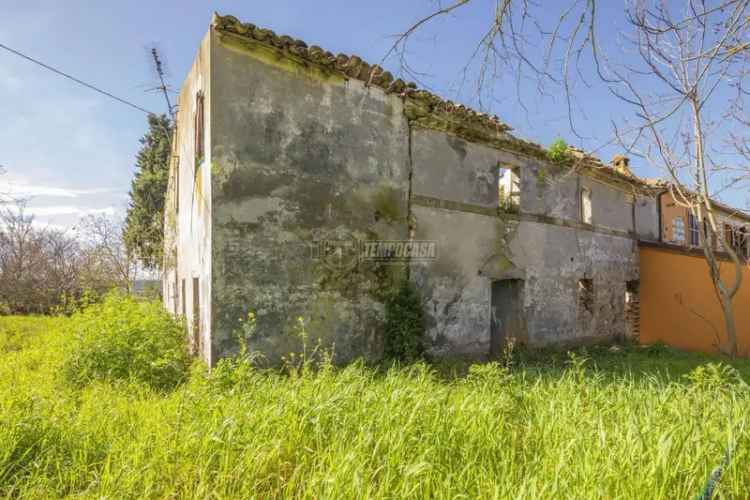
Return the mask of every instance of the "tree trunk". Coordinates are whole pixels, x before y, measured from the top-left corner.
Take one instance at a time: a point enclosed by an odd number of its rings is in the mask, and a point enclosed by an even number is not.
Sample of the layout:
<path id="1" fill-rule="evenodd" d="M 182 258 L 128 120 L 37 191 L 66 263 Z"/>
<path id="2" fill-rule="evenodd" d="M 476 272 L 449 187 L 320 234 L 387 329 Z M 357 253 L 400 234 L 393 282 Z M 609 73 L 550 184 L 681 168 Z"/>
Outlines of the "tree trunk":
<path id="1" fill-rule="evenodd" d="M 737 356 L 737 348 L 736 327 L 734 318 L 732 301 L 742 283 L 742 263 L 726 237 L 723 238 L 722 245 L 728 254 L 735 267 L 735 279 L 732 287 L 727 287 L 723 281 L 720 272 L 720 266 L 715 254 L 713 244 L 718 231 L 712 203 L 709 192 L 704 153 L 703 134 L 701 115 L 701 104 L 697 97 L 697 92 L 694 88 L 690 96 L 692 109 L 695 140 L 696 178 L 698 186 L 697 214 L 699 218 L 700 230 L 703 234 L 702 246 L 716 294 L 722 308 L 729 347 L 728 355 L 733 359 Z"/>
<path id="2" fill-rule="evenodd" d="M 732 298 L 728 297 L 721 293 L 719 294 L 723 297 L 721 299 L 722 307 L 729 344 L 729 356 L 733 359 L 735 359 L 737 355 L 737 344 L 736 327 L 733 312 Z"/>
<path id="3" fill-rule="evenodd" d="M 706 200 L 706 204 L 701 203 L 698 207 L 699 222 L 701 226 L 702 239 L 701 243 L 704 251 L 704 255 L 709 268 L 709 273 L 718 299 L 722 309 L 728 344 L 727 351 L 718 345 L 720 350 L 734 359 L 737 355 L 737 345 L 736 326 L 733 311 L 733 298 L 736 294 L 742 281 L 742 265 L 736 253 L 725 240 L 723 244 L 735 267 L 735 281 L 731 289 L 727 289 L 720 275 L 720 266 L 713 247 L 715 235 L 715 222 L 712 211 L 705 206 L 710 205 L 710 201 Z M 701 224 L 705 217 L 708 224 Z M 707 211 L 704 217 L 704 210 Z"/>

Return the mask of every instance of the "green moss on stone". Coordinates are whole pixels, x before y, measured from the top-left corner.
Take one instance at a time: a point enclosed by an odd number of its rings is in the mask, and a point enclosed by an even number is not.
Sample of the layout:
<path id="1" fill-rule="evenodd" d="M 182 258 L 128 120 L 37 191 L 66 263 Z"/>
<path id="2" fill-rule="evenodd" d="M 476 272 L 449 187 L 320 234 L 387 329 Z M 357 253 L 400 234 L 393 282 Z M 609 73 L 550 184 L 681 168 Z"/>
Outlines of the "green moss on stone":
<path id="1" fill-rule="evenodd" d="M 401 191 L 390 187 L 384 186 L 375 193 L 373 197 L 373 204 L 376 214 L 389 222 L 398 222 L 403 218 L 402 207 L 402 195 Z"/>
<path id="2" fill-rule="evenodd" d="M 297 56 L 286 50 L 281 49 L 244 37 L 225 32 L 219 32 L 219 42 L 228 49 L 251 57 L 261 62 L 290 73 L 297 75 L 302 75 L 321 82 L 332 84 L 344 84 L 347 79 L 340 73 Z"/>

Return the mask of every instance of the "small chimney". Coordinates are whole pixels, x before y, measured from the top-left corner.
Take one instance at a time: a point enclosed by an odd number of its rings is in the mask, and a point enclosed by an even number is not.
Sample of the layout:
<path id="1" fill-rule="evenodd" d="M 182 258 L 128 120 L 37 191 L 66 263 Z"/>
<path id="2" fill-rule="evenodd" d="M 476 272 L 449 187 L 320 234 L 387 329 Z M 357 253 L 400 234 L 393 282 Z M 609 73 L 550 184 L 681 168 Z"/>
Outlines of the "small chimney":
<path id="1" fill-rule="evenodd" d="M 615 155 L 611 161 L 611 164 L 615 171 L 627 175 L 632 175 L 629 166 L 629 158 L 623 155 Z"/>

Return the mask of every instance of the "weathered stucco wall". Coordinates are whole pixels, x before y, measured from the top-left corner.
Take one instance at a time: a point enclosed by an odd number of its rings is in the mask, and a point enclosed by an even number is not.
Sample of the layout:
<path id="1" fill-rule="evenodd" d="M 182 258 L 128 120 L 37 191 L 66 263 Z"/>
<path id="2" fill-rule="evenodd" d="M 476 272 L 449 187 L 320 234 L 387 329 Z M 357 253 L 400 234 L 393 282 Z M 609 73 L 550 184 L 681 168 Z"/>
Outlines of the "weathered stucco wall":
<path id="1" fill-rule="evenodd" d="M 211 174 L 209 166 L 211 161 L 211 38 L 208 34 L 202 41 L 192 67 L 183 85 L 177 101 L 178 110 L 175 129 L 170 187 L 166 204 L 165 231 L 165 274 L 164 289 L 165 307 L 177 315 L 184 317 L 192 343 L 195 343 L 197 332 L 201 356 L 210 362 L 211 288 Z M 202 162 L 195 162 L 195 127 L 196 97 L 199 92 L 203 92 L 205 109 L 204 120 L 205 156 Z M 196 278 L 198 286 L 198 311 L 194 306 Z"/>
<path id="2" fill-rule="evenodd" d="M 599 227 L 622 231 L 634 231 L 634 224 L 633 195 L 622 190 L 582 175 L 579 180 L 581 188 L 587 188 L 591 191 L 592 211 L 592 224 Z"/>
<path id="3" fill-rule="evenodd" d="M 412 264 L 411 277 L 421 293 L 425 306 L 427 334 L 430 353 L 439 356 L 460 356 L 481 357 L 489 354 L 490 340 L 490 279 L 481 273 L 482 269 L 497 263 L 502 266 L 496 239 L 498 221 L 495 217 L 440 208 L 413 206 L 413 218 L 416 224 L 415 238 L 419 240 L 433 240 L 438 242 L 438 259 L 433 262 L 424 262 Z"/>
<path id="4" fill-rule="evenodd" d="M 345 245 L 356 240 L 407 238 L 408 169 L 407 130 L 401 100 L 378 89 L 276 55 L 274 49 L 230 35 L 215 33 L 213 55 L 213 257 L 213 350 L 218 357 L 236 350 L 235 331 L 249 310 L 257 314 L 257 333 L 248 347 L 264 352 L 271 362 L 300 348 L 298 317 L 304 318 L 310 344 L 319 340 L 326 346 L 334 345 L 338 360 L 380 352 L 384 296 L 403 267 L 347 262 L 353 256 L 344 245 L 344 260 L 314 258 L 319 240 L 335 240 Z"/>
<path id="5" fill-rule="evenodd" d="M 489 280 L 479 273 L 482 264 L 493 252 L 497 220 L 495 216 L 463 212 L 455 208 L 420 206 L 415 202 L 411 205 L 416 240 L 433 240 L 438 242 L 438 259 L 434 262 L 418 263 L 412 266 L 412 278 L 419 288 L 424 299 L 431 353 L 442 356 L 481 355 L 489 354 L 490 302 Z M 497 150 L 468 142 L 451 134 L 415 128 L 411 134 L 413 172 L 412 179 L 412 192 L 416 199 L 423 198 L 426 206 L 429 200 L 440 200 L 489 208 L 496 209 L 498 202 L 498 163 L 502 156 Z"/>
<path id="6" fill-rule="evenodd" d="M 572 171 L 563 171 L 555 165 L 547 163 L 543 164 L 537 160 L 523 159 L 520 170 L 522 196 L 520 202 L 520 212 L 530 214 L 545 214 L 549 216 L 567 220 L 579 220 L 581 212 L 580 197 L 580 176 Z"/>
<path id="7" fill-rule="evenodd" d="M 651 196 L 639 195 L 636 197 L 635 208 L 636 230 L 638 239 L 646 241 L 659 241 L 659 207 L 656 195 Z"/>
<path id="8" fill-rule="evenodd" d="M 611 339 L 626 335 L 625 294 L 627 283 L 638 279 L 636 234 L 658 235 L 655 201 L 637 198 L 621 176 L 611 184 L 602 180 L 607 174 L 590 174 L 547 161 L 538 148 L 514 142 L 504 128 L 478 130 L 489 122 L 480 117 L 464 128 L 466 112 L 447 104 L 431 115 L 432 98 L 415 92 L 411 98 L 347 76 L 333 64 L 325 65 L 300 57 L 301 44 L 293 51 L 214 26 L 205 40 L 180 96 L 176 153 L 179 157 L 179 213 L 174 213 L 175 271 L 164 285 L 179 292 L 166 306 L 180 310 L 181 280 L 186 279 L 186 320 L 192 325 L 192 278 L 199 278 L 204 356 L 211 363 L 238 350 L 240 335 L 272 364 L 301 349 L 303 328 L 309 349 L 318 343 L 333 348 L 338 362 L 361 356 L 376 358 L 381 354 L 385 298 L 407 271 L 422 293 L 432 355 L 486 357 L 499 345 L 496 339 L 510 331 L 520 342 L 541 345 Z M 409 239 L 438 241 L 437 260 L 387 265 L 358 259 L 358 241 Z M 518 167 L 521 188 L 520 205 L 512 210 L 498 210 L 498 167 Z M 206 159 L 194 166 L 194 103 L 198 91 L 206 95 Z M 592 191 L 593 224 L 581 222 L 581 188 Z M 249 338 L 242 322 L 252 310 L 257 316 L 257 330 Z"/>
<path id="9" fill-rule="evenodd" d="M 564 170 L 539 162 L 532 162 L 521 172 L 528 202 L 521 201 L 521 211 L 533 215 L 562 219 L 557 221 L 522 220 L 509 242 L 509 258 L 515 266 L 525 271 L 523 300 L 526 315 L 527 339 L 531 345 L 565 344 L 622 338 L 626 332 L 625 309 L 626 282 L 638 280 L 637 246 L 634 239 L 636 226 L 633 196 L 626 187 L 618 187 L 578 172 Z M 582 223 L 581 192 L 585 188 L 591 192 L 592 223 L 583 227 L 574 227 Z M 590 281 L 587 306 L 581 288 L 581 281 Z"/>
<path id="10" fill-rule="evenodd" d="M 634 224 L 632 198 L 625 191 L 568 171 L 562 172 L 557 166 L 479 145 L 445 133 L 415 129 L 412 136 L 413 190 L 412 210 L 416 228 L 415 238 L 439 241 L 439 259 L 435 262 L 412 265 L 412 276 L 424 296 L 431 350 L 436 355 L 486 356 L 490 353 L 493 315 L 492 304 L 493 282 L 500 280 L 522 280 L 521 302 L 525 323 L 514 335 L 517 340 L 535 345 L 597 341 L 623 337 L 626 331 L 625 310 L 626 282 L 638 279 L 637 250 L 632 234 Z M 498 212 L 497 182 L 498 166 L 519 166 L 521 186 L 519 214 Z M 580 221 L 580 189 L 583 185 L 591 189 L 594 218 L 593 226 L 584 226 Z M 590 280 L 590 304 L 582 304 L 580 280 Z"/>
<path id="11" fill-rule="evenodd" d="M 498 150 L 477 144 L 470 143 L 456 136 L 438 131 L 415 128 L 412 132 L 411 146 L 412 150 L 411 155 L 414 167 L 411 193 L 446 200 L 473 204 L 488 207 L 498 207 L 498 164 L 502 157 Z"/>
<path id="12" fill-rule="evenodd" d="M 496 149 L 472 143 L 449 133 L 414 128 L 412 132 L 412 212 L 416 240 L 437 240 L 439 252 L 437 261 L 412 264 L 411 276 L 421 292 L 425 305 L 430 351 L 436 356 L 488 356 L 490 347 L 490 278 L 485 274 L 503 271 L 506 264 L 502 255 L 503 243 L 498 241 L 501 222 L 497 217 L 498 195 L 498 165 L 511 159 L 507 154 Z M 471 213 L 471 207 L 485 208 L 484 213 Z"/>
<path id="13" fill-rule="evenodd" d="M 623 338 L 626 332 L 625 311 L 626 282 L 638 279 L 637 249 L 635 241 L 630 238 L 533 222 L 522 222 L 510 243 L 510 258 L 516 266 L 525 270 L 524 305 L 526 313 L 529 343 L 533 345 L 547 345 L 609 340 Z M 592 280 L 591 304 L 588 308 L 583 305 L 579 281 Z"/>

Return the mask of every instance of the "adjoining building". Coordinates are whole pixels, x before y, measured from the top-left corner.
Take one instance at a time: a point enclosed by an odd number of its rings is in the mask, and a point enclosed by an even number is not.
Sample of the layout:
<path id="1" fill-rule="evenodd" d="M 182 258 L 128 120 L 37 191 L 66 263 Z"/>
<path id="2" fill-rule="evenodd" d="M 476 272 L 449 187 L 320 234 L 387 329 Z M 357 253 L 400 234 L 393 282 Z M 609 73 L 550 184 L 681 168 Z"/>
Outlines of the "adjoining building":
<path id="1" fill-rule="evenodd" d="M 497 119 L 435 96 L 353 56 L 338 55 L 228 16 L 215 16 L 180 93 L 165 225 L 164 301 L 169 310 L 186 318 L 194 348 L 209 364 L 236 351 L 247 313 L 255 312 L 258 326 L 248 345 L 273 362 L 299 348 L 300 317 L 308 340 L 334 347 L 337 361 L 381 356 L 385 299 L 402 279 L 410 279 L 420 290 L 427 320 L 429 350 L 432 355 L 483 358 L 496 354 L 509 339 L 535 346 L 607 341 L 636 334 L 639 273 L 639 241 L 661 241 L 660 206 L 654 185 L 633 175 L 624 156 L 606 164 L 573 148 L 560 157 L 512 135 L 510 127 Z"/>
<path id="2" fill-rule="evenodd" d="M 700 225 L 696 216 L 682 203 L 675 199 L 667 183 L 654 183 L 660 216 L 660 239 L 656 242 L 640 241 L 640 297 L 639 338 L 641 343 L 648 344 L 659 342 L 687 350 L 716 353 L 723 351 L 727 340 L 723 314 L 710 277 L 702 246 Z M 735 282 L 736 267 L 725 250 L 730 245 L 744 264 L 742 271 L 742 284 L 733 302 L 734 317 L 737 331 L 738 355 L 750 358 L 750 215 L 718 202 L 713 203 L 718 232 L 714 245 L 717 257 L 721 263 L 721 277 L 729 287 Z M 632 310 L 639 310 L 635 303 Z"/>

